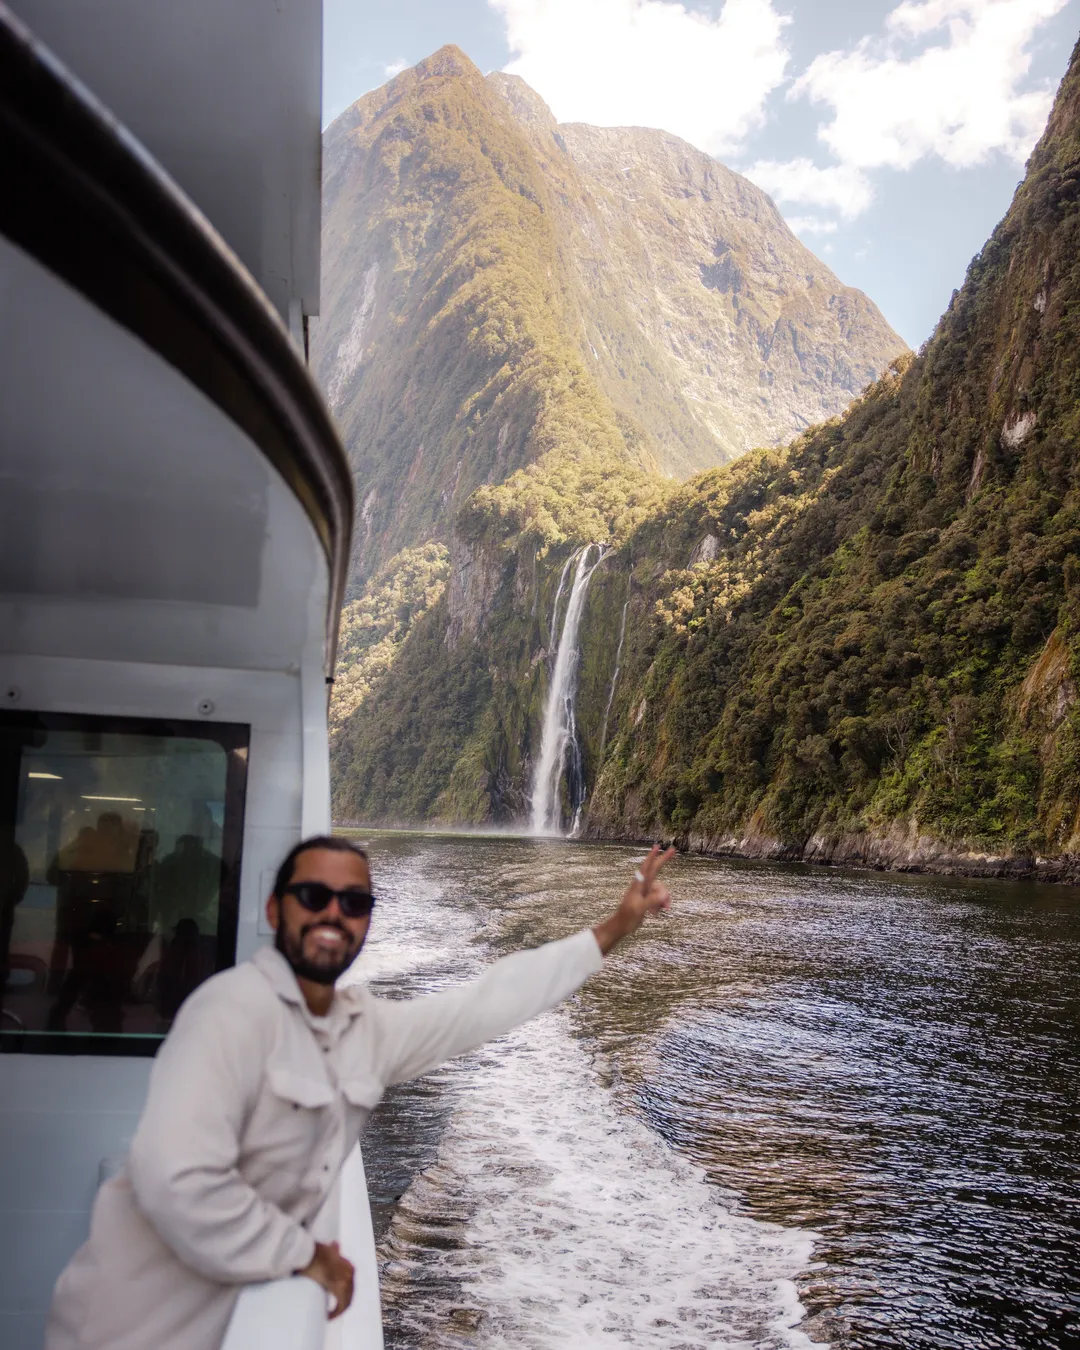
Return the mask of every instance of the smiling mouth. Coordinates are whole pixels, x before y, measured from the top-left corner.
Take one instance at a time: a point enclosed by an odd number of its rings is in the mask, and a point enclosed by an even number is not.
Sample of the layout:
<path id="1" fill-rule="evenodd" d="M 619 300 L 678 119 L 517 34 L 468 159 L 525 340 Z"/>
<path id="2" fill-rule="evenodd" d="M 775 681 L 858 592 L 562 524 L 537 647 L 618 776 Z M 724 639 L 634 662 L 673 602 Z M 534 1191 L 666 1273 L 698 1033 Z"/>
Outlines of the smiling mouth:
<path id="1" fill-rule="evenodd" d="M 317 925 L 305 930 L 304 939 L 312 939 L 317 947 L 328 950 L 337 951 L 341 950 L 348 945 L 348 935 L 340 928 L 330 925 Z"/>

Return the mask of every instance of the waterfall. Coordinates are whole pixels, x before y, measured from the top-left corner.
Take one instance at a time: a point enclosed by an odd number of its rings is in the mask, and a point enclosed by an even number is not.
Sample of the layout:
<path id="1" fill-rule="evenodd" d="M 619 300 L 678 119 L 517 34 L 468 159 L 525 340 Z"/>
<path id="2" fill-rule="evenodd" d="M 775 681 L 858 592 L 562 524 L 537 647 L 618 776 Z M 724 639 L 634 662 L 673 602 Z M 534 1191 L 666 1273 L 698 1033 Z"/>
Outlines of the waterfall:
<path id="1" fill-rule="evenodd" d="M 603 720 L 598 762 L 602 762 L 605 747 L 609 717 L 621 666 L 621 656 L 624 643 L 628 609 L 630 601 L 629 595 L 622 609 L 620 630 L 615 659 L 614 669 L 611 681 Z"/>
<path id="2" fill-rule="evenodd" d="M 555 597 L 549 629 L 549 643 L 554 643 L 558 629 L 558 621 L 559 607 L 569 569 L 579 556 L 577 552 L 567 558 L 562 569 Z"/>
<path id="3" fill-rule="evenodd" d="M 560 787 L 564 772 L 569 769 L 570 802 L 574 829 L 579 824 L 585 789 L 582 760 L 576 732 L 575 701 L 579 654 L 577 636 L 589 582 L 606 553 L 597 545 L 588 545 L 568 561 L 564 568 L 556 598 L 555 619 L 561 593 L 571 562 L 577 561 L 550 681 L 542 728 L 540 752 L 533 779 L 531 799 L 531 824 L 533 834 L 558 834 L 561 826 Z M 596 559 L 589 564 L 595 549 Z"/>

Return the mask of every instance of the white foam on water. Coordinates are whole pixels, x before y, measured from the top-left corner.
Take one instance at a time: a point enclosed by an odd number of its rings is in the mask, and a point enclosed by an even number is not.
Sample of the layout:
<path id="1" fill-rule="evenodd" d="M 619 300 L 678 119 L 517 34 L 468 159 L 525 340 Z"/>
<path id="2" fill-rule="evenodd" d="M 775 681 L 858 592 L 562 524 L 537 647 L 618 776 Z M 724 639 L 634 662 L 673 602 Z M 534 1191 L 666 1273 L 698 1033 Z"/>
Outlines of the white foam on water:
<path id="1" fill-rule="evenodd" d="M 487 1050 L 476 1067 L 469 1064 L 459 1106 L 440 1147 L 439 1164 L 456 1176 L 471 1216 L 466 1229 L 467 1248 L 441 1257 L 474 1308 L 484 1312 L 474 1344 L 534 1350 L 588 1350 L 622 1346 L 646 1350 L 797 1350 L 817 1344 L 795 1326 L 804 1314 L 793 1279 L 811 1262 L 813 1234 L 731 1214 L 698 1168 L 673 1153 L 647 1125 L 621 1108 L 581 1044 L 573 1036 L 566 1013 L 555 1012 L 536 1020 Z"/>
<path id="2" fill-rule="evenodd" d="M 384 942 L 366 944 L 363 952 L 356 962 L 340 979 L 338 986 L 344 988 L 350 985 L 384 981 L 412 974 L 426 967 L 438 964 L 449 954 L 436 950 L 419 948 L 408 943 Z"/>
<path id="3" fill-rule="evenodd" d="M 566 1008 L 549 1013 L 444 1071 L 458 1101 L 439 1146 L 437 1165 L 415 1180 L 403 1202 L 397 1237 L 384 1246 L 384 1288 L 405 1318 L 410 1346 L 530 1350 L 806 1350 L 816 1344 L 796 1326 L 804 1314 L 793 1280 L 811 1263 L 813 1235 L 733 1214 L 699 1168 L 671 1150 L 605 1083 L 600 1063 L 577 1038 Z M 486 964 L 475 917 L 448 903 L 437 856 L 380 861 L 377 870 L 392 893 L 359 966 L 362 977 L 382 979 L 440 966 L 438 982 L 466 980 Z"/>
<path id="4" fill-rule="evenodd" d="M 369 937 L 361 954 L 339 982 L 339 987 L 362 983 L 386 981 L 417 973 L 427 968 L 446 963 L 461 966 L 463 949 L 467 951 L 476 927 L 475 921 L 465 914 L 440 903 L 444 887 L 420 874 L 416 874 L 409 877 L 407 889 L 398 890 L 386 901 L 377 900 Z"/>

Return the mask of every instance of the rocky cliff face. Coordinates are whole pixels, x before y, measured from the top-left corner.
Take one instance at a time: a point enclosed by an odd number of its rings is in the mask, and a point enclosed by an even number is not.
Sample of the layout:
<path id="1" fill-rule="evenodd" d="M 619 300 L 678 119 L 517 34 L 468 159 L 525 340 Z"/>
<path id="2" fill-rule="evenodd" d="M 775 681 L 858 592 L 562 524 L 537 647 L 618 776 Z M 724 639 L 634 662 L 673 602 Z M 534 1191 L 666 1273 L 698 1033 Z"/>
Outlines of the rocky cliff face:
<path id="1" fill-rule="evenodd" d="M 513 76 L 485 77 L 455 48 L 446 48 L 348 109 L 325 133 L 323 312 L 313 342 L 313 364 L 333 407 L 356 470 L 361 509 L 356 546 L 357 587 L 396 552 L 433 539 L 447 540 L 454 516 L 478 485 L 499 483 L 550 451 L 611 457 L 679 478 L 756 446 L 778 444 L 809 423 L 837 413 L 904 348 L 866 296 L 843 286 L 789 231 L 769 199 L 753 185 L 677 139 L 658 132 L 557 125 L 539 97 Z"/>
<path id="2" fill-rule="evenodd" d="M 574 284 L 582 331 L 599 383 L 617 406 L 632 414 L 662 447 L 662 466 L 680 476 L 715 465 L 753 447 L 785 444 L 797 431 L 839 414 L 905 347 L 866 295 L 842 284 L 790 231 L 771 199 L 751 182 L 678 138 L 657 130 L 557 124 L 542 100 L 518 77 L 496 74 L 488 77 L 528 136 L 530 147 L 558 202 L 561 253 Z"/>
<path id="3" fill-rule="evenodd" d="M 559 433 L 578 440 L 586 430 L 614 457 L 628 453 L 613 410 L 592 382 L 574 343 L 566 340 L 565 289 L 546 186 L 526 146 L 482 76 L 457 50 L 449 48 L 356 103 L 331 126 L 324 139 L 323 311 L 313 340 L 312 360 L 341 428 L 355 470 L 361 507 L 355 541 L 355 575 L 358 586 L 399 550 L 446 536 L 455 513 L 480 484 L 501 480 L 538 456 Z"/>

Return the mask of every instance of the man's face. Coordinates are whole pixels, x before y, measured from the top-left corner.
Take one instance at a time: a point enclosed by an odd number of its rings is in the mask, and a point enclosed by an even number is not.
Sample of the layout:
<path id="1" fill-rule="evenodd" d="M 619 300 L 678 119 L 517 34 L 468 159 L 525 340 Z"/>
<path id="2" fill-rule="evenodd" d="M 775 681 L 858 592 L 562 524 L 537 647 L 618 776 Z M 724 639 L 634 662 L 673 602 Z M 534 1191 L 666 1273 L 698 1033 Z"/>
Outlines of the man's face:
<path id="1" fill-rule="evenodd" d="M 293 895 L 287 894 L 279 899 L 272 895 L 267 902 L 267 915 L 276 932 L 275 945 L 283 954 L 298 977 L 330 985 L 352 964 L 362 947 L 368 932 L 371 917 L 349 918 L 342 913 L 336 896 L 319 914 L 304 909 Z M 367 862 L 352 852 L 310 848 L 295 859 L 290 885 L 306 882 L 319 882 L 335 890 L 357 889 L 369 891 L 372 886 Z"/>

